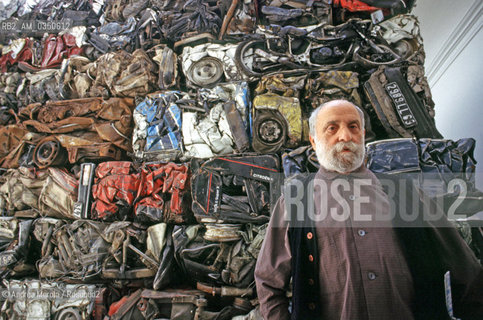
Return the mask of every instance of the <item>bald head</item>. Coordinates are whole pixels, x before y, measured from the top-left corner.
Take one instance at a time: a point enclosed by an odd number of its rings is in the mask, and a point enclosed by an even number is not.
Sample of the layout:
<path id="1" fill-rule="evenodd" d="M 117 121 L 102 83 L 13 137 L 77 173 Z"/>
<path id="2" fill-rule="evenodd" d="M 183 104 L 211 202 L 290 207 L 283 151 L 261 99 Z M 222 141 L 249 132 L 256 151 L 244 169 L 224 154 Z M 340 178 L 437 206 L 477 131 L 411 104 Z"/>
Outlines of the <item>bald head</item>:
<path id="1" fill-rule="evenodd" d="M 338 109 L 342 112 L 347 109 L 343 109 L 346 108 L 350 106 L 355 109 L 359 116 L 361 128 L 364 129 L 365 123 L 364 118 L 364 114 L 362 110 L 350 101 L 340 99 L 338 100 L 332 100 L 322 104 L 313 111 L 309 119 L 309 123 L 310 135 L 315 138 L 316 132 L 316 127 L 318 120 L 319 113 L 324 110 L 330 108 L 335 108 L 342 107 L 342 109 Z"/>

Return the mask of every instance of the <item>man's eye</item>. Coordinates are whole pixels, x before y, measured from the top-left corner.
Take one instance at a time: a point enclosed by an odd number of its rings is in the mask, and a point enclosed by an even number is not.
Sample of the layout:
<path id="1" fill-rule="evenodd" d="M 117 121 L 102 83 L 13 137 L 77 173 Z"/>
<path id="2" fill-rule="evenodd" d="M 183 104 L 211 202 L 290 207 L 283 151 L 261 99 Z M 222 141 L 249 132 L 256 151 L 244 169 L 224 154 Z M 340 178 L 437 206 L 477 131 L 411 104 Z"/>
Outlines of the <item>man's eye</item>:
<path id="1" fill-rule="evenodd" d="M 327 129 L 327 131 L 332 132 L 336 130 L 336 127 L 334 126 L 329 126 Z"/>
<path id="2" fill-rule="evenodd" d="M 359 126 L 355 124 L 353 125 L 351 125 L 350 128 L 353 129 L 359 129 Z"/>

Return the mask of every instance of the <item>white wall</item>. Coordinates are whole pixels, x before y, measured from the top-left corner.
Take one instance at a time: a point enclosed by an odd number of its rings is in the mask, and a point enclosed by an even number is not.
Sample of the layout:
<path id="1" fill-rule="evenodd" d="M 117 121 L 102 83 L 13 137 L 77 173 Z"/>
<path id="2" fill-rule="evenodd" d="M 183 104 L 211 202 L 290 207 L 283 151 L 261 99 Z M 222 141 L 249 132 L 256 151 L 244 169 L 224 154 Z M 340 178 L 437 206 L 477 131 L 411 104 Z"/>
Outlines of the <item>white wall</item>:
<path id="1" fill-rule="evenodd" d="M 436 120 L 436 126 L 445 138 L 454 140 L 466 137 L 471 137 L 476 139 L 475 157 L 478 162 L 477 169 L 477 187 L 483 190 L 483 107 L 483 70 L 482 66 L 483 36 L 481 30 L 483 23 L 483 0 L 440 0 L 436 1 L 418 0 L 413 11 L 419 18 L 426 54 L 425 68 L 435 104 Z"/>

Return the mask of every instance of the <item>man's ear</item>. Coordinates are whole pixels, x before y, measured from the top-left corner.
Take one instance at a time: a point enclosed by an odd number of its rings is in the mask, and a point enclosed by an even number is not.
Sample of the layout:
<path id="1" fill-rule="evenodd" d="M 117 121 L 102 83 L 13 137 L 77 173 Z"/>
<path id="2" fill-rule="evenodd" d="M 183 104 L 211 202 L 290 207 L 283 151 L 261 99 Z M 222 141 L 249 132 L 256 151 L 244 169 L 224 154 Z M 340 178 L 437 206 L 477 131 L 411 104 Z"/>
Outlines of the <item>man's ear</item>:
<path id="1" fill-rule="evenodd" d="M 316 146 L 314 138 L 310 135 L 309 136 L 309 140 L 311 144 L 314 151 L 316 151 Z"/>

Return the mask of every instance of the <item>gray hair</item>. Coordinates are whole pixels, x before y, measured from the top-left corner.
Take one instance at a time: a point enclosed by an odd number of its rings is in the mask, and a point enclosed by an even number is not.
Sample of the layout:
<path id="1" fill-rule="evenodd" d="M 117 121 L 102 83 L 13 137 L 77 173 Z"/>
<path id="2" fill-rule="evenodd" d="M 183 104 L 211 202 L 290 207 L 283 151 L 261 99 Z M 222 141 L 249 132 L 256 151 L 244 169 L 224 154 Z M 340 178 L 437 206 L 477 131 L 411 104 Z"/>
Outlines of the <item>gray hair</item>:
<path id="1" fill-rule="evenodd" d="M 332 100 L 324 103 L 317 107 L 311 114 L 309 120 L 309 129 L 310 134 L 314 139 L 316 136 L 316 122 L 318 114 L 321 110 L 327 107 L 328 105 L 337 104 L 347 103 L 351 105 L 355 108 L 359 115 L 361 119 L 361 128 L 364 129 L 365 127 L 365 120 L 363 111 L 357 106 L 353 103 L 347 100 L 341 99 L 337 99 L 339 100 Z"/>

